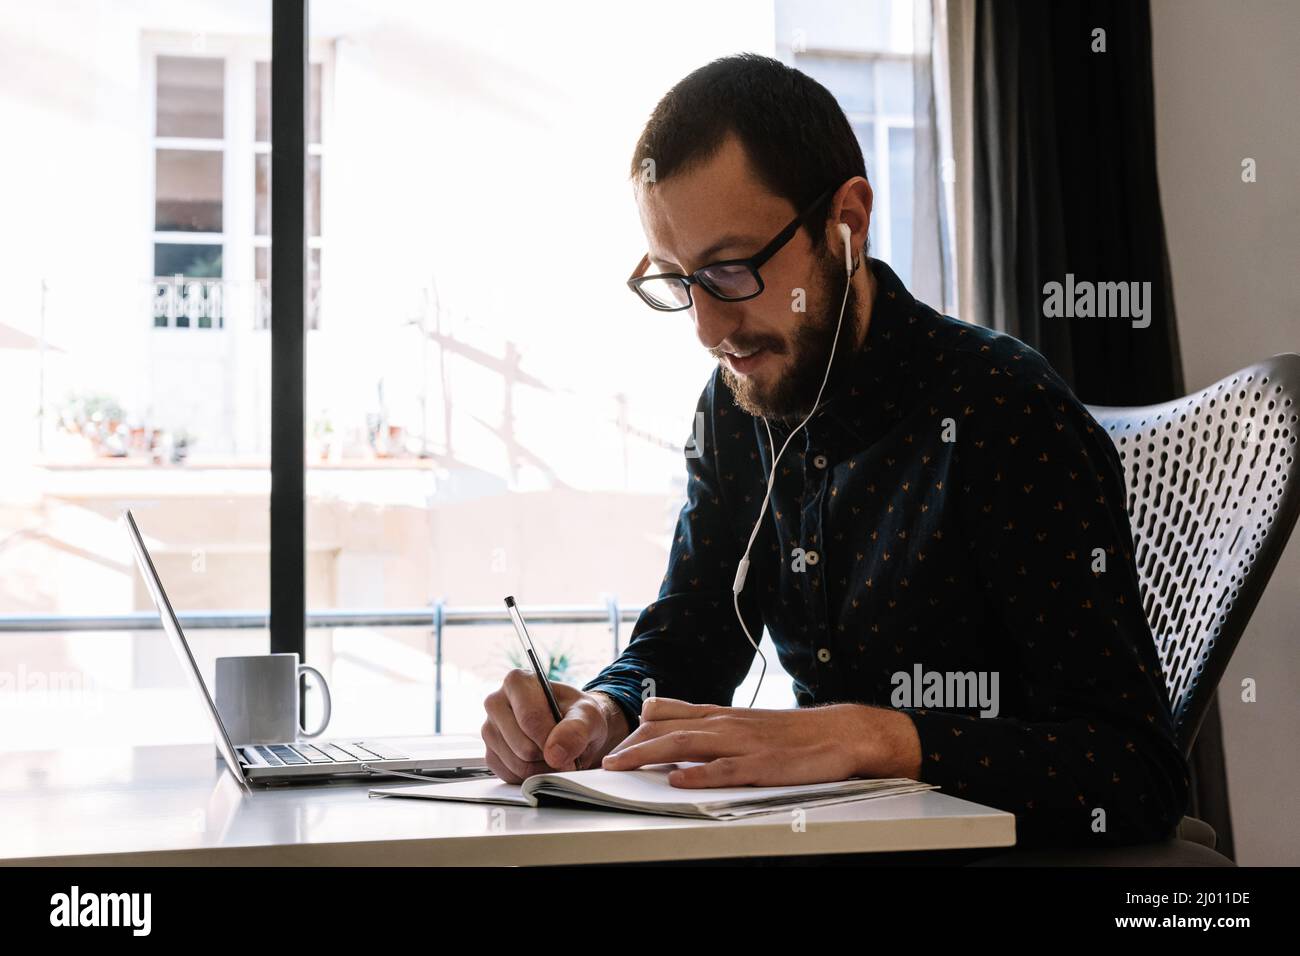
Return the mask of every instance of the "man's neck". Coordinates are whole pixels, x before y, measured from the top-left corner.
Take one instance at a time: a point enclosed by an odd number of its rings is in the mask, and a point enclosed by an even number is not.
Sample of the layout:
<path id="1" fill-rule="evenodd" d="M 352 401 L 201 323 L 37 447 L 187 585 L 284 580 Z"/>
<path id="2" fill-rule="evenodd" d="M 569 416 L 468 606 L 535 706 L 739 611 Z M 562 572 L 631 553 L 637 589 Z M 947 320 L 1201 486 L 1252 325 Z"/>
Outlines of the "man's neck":
<path id="1" fill-rule="evenodd" d="M 865 344 L 869 329 L 877 286 L 877 282 L 870 267 L 869 261 L 864 257 L 858 273 L 863 277 L 858 289 L 858 313 L 855 317 L 854 328 L 856 333 L 854 343 L 854 352 L 859 351 Z M 856 275 L 853 280 L 858 281 Z"/>

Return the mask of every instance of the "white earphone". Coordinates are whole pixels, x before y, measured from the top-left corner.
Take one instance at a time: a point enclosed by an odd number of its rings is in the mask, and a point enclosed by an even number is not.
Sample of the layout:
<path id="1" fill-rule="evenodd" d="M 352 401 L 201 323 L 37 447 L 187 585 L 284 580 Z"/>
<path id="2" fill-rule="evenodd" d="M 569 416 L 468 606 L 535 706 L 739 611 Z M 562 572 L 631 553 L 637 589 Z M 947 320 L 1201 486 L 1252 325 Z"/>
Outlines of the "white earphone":
<path id="1" fill-rule="evenodd" d="M 780 451 L 774 455 L 765 495 L 745 550 L 740 560 L 733 584 L 733 603 L 742 631 L 763 661 L 759 681 L 750 704 L 752 708 L 765 673 L 767 662 L 755 640 L 748 630 L 739 606 L 739 598 L 744 586 L 750 564 L 749 555 L 768 507 L 779 461 L 795 435 L 801 431 L 816 413 L 819 408 L 836 352 L 852 277 L 856 270 L 852 252 L 852 231 L 846 223 L 839 223 L 837 229 L 844 249 L 846 282 L 835 335 L 823 380 L 812 409 L 804 420 L 790 433 Z M 774 449 L 774 443 L 768 422 L 763 418 L 769 441 L 769 448 Z"/>

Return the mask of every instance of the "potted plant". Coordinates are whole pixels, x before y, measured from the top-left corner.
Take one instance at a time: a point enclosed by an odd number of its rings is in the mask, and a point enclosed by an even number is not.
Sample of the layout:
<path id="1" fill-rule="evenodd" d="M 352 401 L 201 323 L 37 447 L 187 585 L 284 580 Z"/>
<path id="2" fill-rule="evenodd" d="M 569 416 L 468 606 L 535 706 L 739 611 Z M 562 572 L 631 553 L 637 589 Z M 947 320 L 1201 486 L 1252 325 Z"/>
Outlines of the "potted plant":
<path id="1" fill-rule="evenodd" d="M 335 429 L 327 412 L 323 412 L 315 418 L 312 425 L 312 440 L 316 455 L 321 462 L 329 461 L 334 439 Z"/>
<path id="2" fill-rule="evenodd" d="M 572 660 L 568 651 L 562 650 L 556 654 L 547 654 L 546 669 L 546 676 L 549 681 L 565 683 L 569 682 Z M 517 648 L 511 647 L 506 655 L 513 667 L 519 669 L 531 669 L 531 665 L 524 660 Z"/>

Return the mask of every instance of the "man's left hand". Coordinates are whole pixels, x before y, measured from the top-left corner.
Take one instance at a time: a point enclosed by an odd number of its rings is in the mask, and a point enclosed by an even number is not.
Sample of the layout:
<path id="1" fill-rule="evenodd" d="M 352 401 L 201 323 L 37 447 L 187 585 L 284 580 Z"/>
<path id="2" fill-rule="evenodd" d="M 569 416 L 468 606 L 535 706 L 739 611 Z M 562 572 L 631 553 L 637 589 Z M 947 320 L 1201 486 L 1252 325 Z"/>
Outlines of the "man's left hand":
<path id="1" fill-rule="evenodd" d="M 640 725 L 604 758 L 602 769 L 627 770 L 660 763 L 696 762 L 701 765 L 673 770 L 667 779 L 672 786 L 687 788 L 800 785 L 853 778 L 919 777 L 921 761 L 919 738 L 910 717 L 902 712 L 852 703 L 790 710 L 765 710 L 690 703 L 674 699 L 651 697 L 643 703 Z"/>

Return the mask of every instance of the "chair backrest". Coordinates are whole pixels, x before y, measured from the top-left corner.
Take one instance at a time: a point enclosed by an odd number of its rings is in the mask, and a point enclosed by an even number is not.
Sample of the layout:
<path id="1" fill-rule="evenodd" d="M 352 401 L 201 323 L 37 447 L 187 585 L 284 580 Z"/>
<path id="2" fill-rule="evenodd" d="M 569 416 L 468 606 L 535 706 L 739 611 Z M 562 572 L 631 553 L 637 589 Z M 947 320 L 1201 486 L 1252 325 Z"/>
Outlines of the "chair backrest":
<path id="1" fill-rule="evenodd" d="M 1122 460 L 1143 605 L 1157 645 L 1180 746 L 1189 754 L 1217 686 L 1280 557 L 1300 511 L 1300 478 L 1297 474 L 1297 420 L 1300 415 L 1300 354 L 1284 353 L 1248 367 L 1194 394 L 1160 405 L 1130 408 L 1089 405 L 1089 411 L 1110 435 Z"/>

